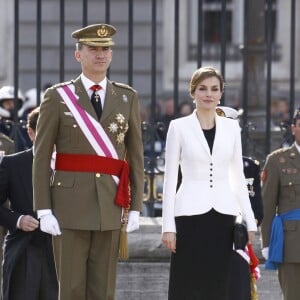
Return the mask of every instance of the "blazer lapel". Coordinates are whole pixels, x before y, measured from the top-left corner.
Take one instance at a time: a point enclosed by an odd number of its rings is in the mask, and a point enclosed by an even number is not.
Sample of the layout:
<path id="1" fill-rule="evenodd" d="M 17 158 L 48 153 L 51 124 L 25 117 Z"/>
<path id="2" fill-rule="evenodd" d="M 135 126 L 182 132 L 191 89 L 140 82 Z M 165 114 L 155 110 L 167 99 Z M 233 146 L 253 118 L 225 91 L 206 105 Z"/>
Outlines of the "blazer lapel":
<path id="1" fill-rule="evenodd" d="M 118 105 L 118 100 L 119 100 L 121 96 L 119 95 L 117 91 L 112 84 L 110 80 L 108 80 L 107 83 L 107 88 L 105 101 L 101 118 L 101 121 L 104 121 Z"/>
<path id="2" fill-rule="evenodd" d="M 98 121 L 98 119 L 95 110 L 92 105 L 91 100 L 90 100 L 84 87 L 80 78 L 81 77 L 79 77 L 72 81 L 75 87 L 75 94 L 79 97 L 78 100 L 78 104 L 89 114 Z"/>
<path id="3" fill-rule="evenodd" d="M 191 128 L 197 128 L 196 133 L 199 140 L 201 144 L 209 156 L 211 156 L 210 150 L 206 139 L 203 131 L 199 122 L 197 118 L 196 111 L 197 110 L 195 110 L 192 116 L 193 124 L 192 123 Z"/>
<path id="4" fill-rule="evenodd" d="M 224 125 L 221 118 L 225 118 L 223 117 L 221 117 L 216 114 L 215 121 L 216 119 L 216 126 L 214 142 L 212 152 L 212 154 L 216 154 L 214 153 L 218 152 L 218 148 L 222 147 L 222 146 L 221 142 L 225 140 L 221 138 L 222 136 L 224 137 L 226 133 L 224 129 Z"/>

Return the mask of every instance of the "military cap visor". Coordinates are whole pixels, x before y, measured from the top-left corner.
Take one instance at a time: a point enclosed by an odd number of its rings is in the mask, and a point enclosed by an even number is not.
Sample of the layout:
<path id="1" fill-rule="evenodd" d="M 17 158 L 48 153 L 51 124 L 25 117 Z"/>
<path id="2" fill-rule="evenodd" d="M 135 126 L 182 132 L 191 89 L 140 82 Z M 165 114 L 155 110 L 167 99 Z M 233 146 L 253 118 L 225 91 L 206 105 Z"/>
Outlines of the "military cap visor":
<path id="1" fill-rule="evenodd" d="M 220 116 L 222 116 L 236 120 L 239 116 L 239 112 L 236 110 L 230 107 L 222 106 L 217 106 L 216 109 L 216 113 Z"/>
<path id="2" fill-rule="evenodd" d="M 109 47 L 114 45 L 115 44 L 112 39 L 112 36 L 116 33 L 116 29 L 112 25 L 104 24 L 94 24 L 77 30 L 72 33 L 72 37 L 76 39 L 79 43 L 91 46 L 100 47 Z"/>

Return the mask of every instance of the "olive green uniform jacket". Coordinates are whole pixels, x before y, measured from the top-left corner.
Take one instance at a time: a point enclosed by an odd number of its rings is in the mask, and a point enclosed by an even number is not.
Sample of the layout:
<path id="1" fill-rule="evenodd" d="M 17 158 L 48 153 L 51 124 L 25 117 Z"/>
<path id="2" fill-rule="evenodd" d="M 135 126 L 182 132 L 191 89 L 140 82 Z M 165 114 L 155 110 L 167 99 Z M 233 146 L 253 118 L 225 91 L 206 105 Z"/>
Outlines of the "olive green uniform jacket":
<path id="1" fill-rule="evenodd" d="M 290 147 L 277 150 L 271 153 L 267 158 L 262 174 L 262 195 L 264 211 L 264 218 L 261 226 L 262 240 L 262 247 L 269 247 L 270 234 L 271 232 L 272 221 L 276 213 L 282 213 L 300 208 L 300 156 L 294 144 Z M 289 221 L 284 221 L 284 254 L 283 261 L 287 263 L 300 263 L 300 221 Z"/>
<path id="2" fill-rule="evenodd" d="M 117 206 L 114 199 L 118 188 L 111 175 L 96 173 L 55 171 L 50 183 L 50 162 L 53 149 L 55 144 L 57 153 L 78 154 L 96 154 L 56 89 L 63 84 L 59 84 L 47 90 L 40 108 L 40 114 L 37 126 L 37 134 L 35 142 L 35 150 L 33 168 L 33 178 L 34 206 L 35 210 L 52 209 L 54 214 L 57 218 L 61 228 L 66 229 L 93 230 L 114 230 L 120 228 L 121 207 Z M 130 178 L 131 210 L 140 211 L 142 205 L 144 166 L 143 165 L 143 150 L 141 132 L 140 110 L 137 92 L 129 86 L 108 80 L 104 107 L 100 122 L 115 148 L 120 159 L 126 158 L 130 167 Z M 64 84 L 75 84 L 75 93 L 78 97 L 78 103 L 93 117 L 97 119 L 94 109 L 81 81 L 80 76 L 75 80 Z M 125 132 L 120 127 L 116 117 L 119 113 L 124 117 L 129 129 Z M 117 131 L 111 130 L 113 124 L 117 124 Z M 124 139 L 120 138 L 121 134 L 125 135 Z"/>

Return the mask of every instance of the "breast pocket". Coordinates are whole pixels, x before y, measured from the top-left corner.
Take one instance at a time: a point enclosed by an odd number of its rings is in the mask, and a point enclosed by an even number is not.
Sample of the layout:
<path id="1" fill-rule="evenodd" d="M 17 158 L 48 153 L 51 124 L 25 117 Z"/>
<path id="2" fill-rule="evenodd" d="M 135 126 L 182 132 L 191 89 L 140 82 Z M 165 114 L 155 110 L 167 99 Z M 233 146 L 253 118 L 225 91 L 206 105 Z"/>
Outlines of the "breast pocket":
<path id="1" fill-rule="evenodd" d="M 281 177 L 283 177 L 281 181 L 281 187 L 282 193 L 281 191 L 282 199 L 283 197 L 286 201 L 293 202 L 299 201 L 300 193 L 300 180 L 299 176 L 300 174 L 294 175 L 287 174 L 287 175 Z"/>
<path id="2" fill-rule="evenodd" d="M 60 138 L 65 145 L 69 145 L 72 148 L 78 148 L 80 145 L 80 141 L 82 141 L 82 133 L 80 128 L 73 117 L 65 117 L 63 120 L 62 125 L 60 131 Z"/>

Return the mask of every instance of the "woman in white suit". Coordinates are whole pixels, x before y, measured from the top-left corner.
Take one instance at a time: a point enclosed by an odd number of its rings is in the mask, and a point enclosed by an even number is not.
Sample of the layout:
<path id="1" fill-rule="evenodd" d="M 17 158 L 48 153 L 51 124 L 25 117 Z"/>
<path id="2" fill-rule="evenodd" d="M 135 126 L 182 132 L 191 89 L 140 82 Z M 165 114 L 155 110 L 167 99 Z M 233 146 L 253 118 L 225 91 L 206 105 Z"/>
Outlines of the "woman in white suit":
<path id="1" fill-rule="evenodd" d="M 216 115 L 216 107 L 220 101 L 224 87 L 223 77 L 217 70 L 211 67 L 198 68 L 193 74 L 190 83 L 190 94 L 194 101 L 196 108 L 191 115 L 174 120 L 170 124 L 166 141 L 166 154 L 165 177 L 163 193 L 163 243 L 172 252 L 171 261 L 169 287 L 169 300 L 227 300 L 227 291 L 228 269 L 233 246 L 233 227 L 235 216 L 241 213 L 247 224 L 249 241 L 253 241 L 257 229 L 248 194 L 243 169 L 240 128 L 237 121 Z M 179 165 L 182 173 L 182 182 L 177 192 L 176 190 Z"/>

